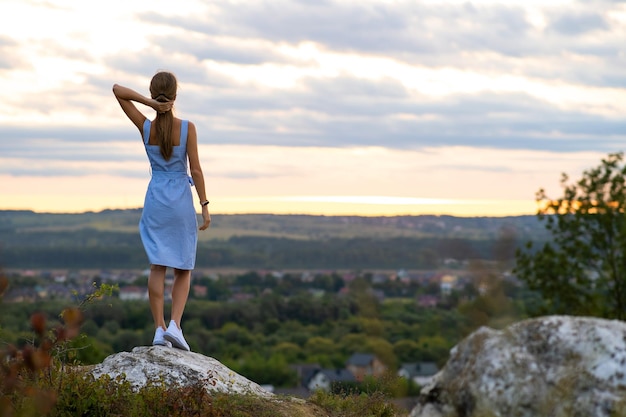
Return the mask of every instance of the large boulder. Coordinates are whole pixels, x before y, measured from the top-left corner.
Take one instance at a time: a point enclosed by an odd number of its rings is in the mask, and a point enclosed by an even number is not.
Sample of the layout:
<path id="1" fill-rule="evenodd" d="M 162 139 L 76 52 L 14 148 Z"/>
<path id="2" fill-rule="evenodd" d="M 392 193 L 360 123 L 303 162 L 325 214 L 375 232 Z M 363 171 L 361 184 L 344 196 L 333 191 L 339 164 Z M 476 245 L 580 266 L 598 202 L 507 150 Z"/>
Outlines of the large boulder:
<path id="1" fill-rule="evenodd" d="M 251 394 L 268 398 L 274 395 L 265 390 L 257 384 L 234 372 L 215 359 L 196 353 L 160 346 L 135 347 L 131 352 L 122 352 L 110 356 L 91 370 L 92 375 L 97 378 L 106 374 L 113 378 L 124 375 L 126 380 L 136 389 L 143 387 L 148 383 L 162 383 L 174 386 L 187 386 L 202 383 L 208 391 L 228 393 Z"/>
<path id="2" fill-rule="evenodd" d="M 418 402 L 409 417 L 476 417 L 480 416 L 507 417 L 569 417 L 578 416 L 583 417 L 626 416 L 626 323 L 601 319 L 564 316 L 550 316 L 520 322 L 500 331 L 482 327 L 452 349 L 449 360 L 445 366 L 421 392 Z"/>

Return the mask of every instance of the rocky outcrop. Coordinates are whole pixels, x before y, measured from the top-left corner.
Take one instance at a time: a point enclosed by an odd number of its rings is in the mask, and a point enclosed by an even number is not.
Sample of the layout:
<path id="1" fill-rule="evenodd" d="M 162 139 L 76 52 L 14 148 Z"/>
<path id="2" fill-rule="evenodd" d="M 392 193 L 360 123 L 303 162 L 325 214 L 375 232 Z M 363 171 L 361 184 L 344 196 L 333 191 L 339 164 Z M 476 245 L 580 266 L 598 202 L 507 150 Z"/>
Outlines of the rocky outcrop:
<path id="1" fill-rule="evenodd" d="M 423 388 L 416 407 L 412 411 L 409 417 L 476 417 L 480 416 L 507 417 L 575 417 L 592 417 L 626 416 L 626 323 L 592 318 L 561 316 L 552 316 L 519 322 L 501 331 L 485 328 L 479 329 L 452 349 L 449 361 L 428 386 Z"/>
<path id="2" fill-rule="evenodd" d="M 215 392 L 249 394 L 270 398 L 273 394 L 263 389 L 257 384 L 234 372 L 216 360 L 197 353 L 184 351 L 177 349 L 159 346 L 135 347 L 131 352 L 122 352 L 110 356 L 91 370 L 92 375 L 96 378 L 106 374 L 115 379 L 124 373 L 126 380 L 136 389 L 145 386 L 148 382 L 165 384 L 175 386 L 184 386 L 203 383 L 207 390 Z"/>

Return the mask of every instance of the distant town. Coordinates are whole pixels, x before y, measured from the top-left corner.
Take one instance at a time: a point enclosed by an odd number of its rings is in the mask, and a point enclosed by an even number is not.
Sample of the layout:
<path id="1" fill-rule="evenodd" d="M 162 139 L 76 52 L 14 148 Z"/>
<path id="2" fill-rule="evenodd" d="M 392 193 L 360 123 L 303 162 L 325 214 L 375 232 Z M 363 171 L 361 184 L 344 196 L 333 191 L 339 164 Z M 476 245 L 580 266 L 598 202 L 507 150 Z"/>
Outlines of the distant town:
<path id="1" fill-rule="evenodd" d="M 365 279 L 371 286 L 371 291 L 379 301 L 389 298 L 413 298 L 420 307 L 436 307 L 449 299 L 452 294 L 469 295 L 486 291 L 487 282 L 476 278 L 475 273 L 469 272 L 462 263 L 450 259 L 445 262 L 449 269 L 415 271 L 402 269 L 395 271 L 341 271 L 311 270 L 289 271 L 259 270 L 244 271 L 230 270 L 197 270 L 193 272 L 190 298 L 205 299 L 218 299 L 222 301 L 243 301 L 253 298 L 263 292 L 267 293 L 283 281 L 288 281 L 293 292 L 304 290 L 318 296 L 328 293 L 340 294 L 347 291 L 351 282 L 359 277 Z M 114 295 L 125 301 L 148 300 L 147 285 L 149 270 L 51 270 L 15 269 L 5 271 L 11 285 L 4 297 L 4 302 L 35 302 L 43 300 L 55 300 L 74 301 L 92 292 L 95 286 L 104 283 L 117 285 L 119 289 Z M 514 286 L 521 285 L 510 273 L 503 273 L 501 277 Z M 166 290 L 173 283 L 173 274 L 166 275 Z M 211 288 L 221 282 L 219 295 L 211 294 Z"/>
<path id="2" fill-rule="evenodd" d="M 518 289 L 523 287 L 509 272 L 499 272 L 496 263 L 469 263 L 447 258 L 444 268 L 433 270 L 377 270 L 373 271 L 349 270 L 273 270 L 199 269 L 193 272 L 190 300 L 213 300 L 244 309 L 258 298 L 277 295 L 289 299 L 305 292 L 312 299 L 330 296 L 337 298 L 347 297 L 357 288 L 364 290 L 382 305 L 394 300 L 411 302 L 415 311 L 432 311 L 435 317 L 455 309 L 463 303 L 489 291 L 493 276 L 509 287 Z M 5 269 L 4 273 L 10 281 L 2 302 L 14 305 L 21 303 L 41 303 L 53 301 L 77 303 L 101 284 L 113 285 L 118 288 L 113 294 L 123 306 L 138 302 L 148 304 L 147 281 L 150 270 L 124 270 Z M 404 395 L 414 395 L 420 386 L 426 385 L 438 371 L 445 353 L 433 354 L 425 344 L 421 355 L 410 361 L 400 361 L 392 369 L 387 365 L 388 361 L 374 352 L 353 350 L 341 366 L 327 367 L 314 362 L 289 362 L 288 367 L 296 378 L 292 384 L 282 382 L 277 386 L 261 381 L 264 387 L 273 392 L 306 398 L 317 389 L 329 391 L 342 387 L 349 389 L 360 386 L 368 378 L 380 379 L 391 371 L 411 384 Z M 400 341 L 395 344 L 400 355 L 402 343 L 415 349 L 419 336 L 414 334 L 416 341 Z M 173 281 L 173 273 L 166 276 L 166 299 Z M 282 348 L 299 350 L 297 346 L 287 343 Z M 110 324 L 116 329 L 120 325 Z M 247 369 L 240 370 L 247 375 Z"/>

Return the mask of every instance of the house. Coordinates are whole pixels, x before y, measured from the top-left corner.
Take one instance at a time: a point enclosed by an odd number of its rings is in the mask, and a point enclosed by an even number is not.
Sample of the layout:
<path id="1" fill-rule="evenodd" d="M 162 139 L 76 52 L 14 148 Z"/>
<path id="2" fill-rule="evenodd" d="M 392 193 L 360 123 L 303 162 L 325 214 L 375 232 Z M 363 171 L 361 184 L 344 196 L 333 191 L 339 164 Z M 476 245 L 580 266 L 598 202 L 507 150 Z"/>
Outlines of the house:
<path id="1" fill-rule="evenodd" d="M 390 277 L 387 275 L 383 273 L 374 273 L 372 277 L 372 284 L 383 284 L 390 280 Z"/>
<path id="2" fill-rule="evenodd" d="M 72 290 L 77 290 L 62 284 L 56 283 L 52 283 L 44 287 L 36 286 L 35 289 L 38 293 L 39 298 L 55 299 L 59 300 L 66 299 L 64 300 L 71 299 L 72 295 Z"/>
<path id="3" fill-rule="evenodd" d="M 422 386 L 428 384 L 439 370 L 437 366 L 434 362 L 418 362 L 416 363 L 406 363 L 401 366 L 398 372 L 399 376 L 404 378 L 413 380 L 417 385 Z"/>
<path id="4" fill-rule="evenodd" d="M 307 384 L 308 391 L 323 390 L 329 392 L 335 385 L 348 383 L 348 384 L 356 382 L 355 376 L 351 372 L 346 369 L 318 369 L 311 377 Z"/>
<path id="5" fill-rule="evenodd" d="M 396 276 L 399 281 L 403 283 L 408 284 L 410 281 L 410 277 L 407 271 L 403 269 L 397 271 Z"/>
<path id="6" fill-rule="evenodd" d="M 5 293 L 4 300 L 8 302 L 14 302 L 18 303 L 25 302 L 35 302 L 38 298 L 38 294 L 34 289 L 30 288 L 14 288 L 10 289 Z"/>
<path id="7" fill-rule="evenodd" d="M 67 279 L 67 276 L 63 274 L 56 274 L 58 275 L 54 275 L 53 280 L 54 278 L 54 282 L 59 283 L 65 283 Z"/>
<path id="8" fill-rule="evenodd" d="M 353 281 L 357 278 L 357 275 L 354 273 L 346 273 L 342 275 L 342 278 L 345 284 L 348 284 Z"/>
<path id="9" fill-rule="evenodd" d="M 365 376 L 371 376 L 378 377 L 383 376 L 387 369 L 387 368 L 374 354 L 355 353 L 346 361 L 346 369 L 352 373 L 357 381 L 362 382 Z"/>
<path id="10" fill-rule="evenodd" d="M 147 288 L 143 287 L 133 286 L 127 286 L 119 288 L 119 296 L 120 300 L 128 301 L 133 300 L 148 300 L 148 293 Z"/>
<path id="11" fill-rule="evenodd" d="M 320 298 L 324 296 L 325 292 L 325 290 L 323 289 L 315 288 L 311 288 L 306 291 L 311 295 L 312 298 Z"/>
<path id="12" fill-rule="evenodd" d="M 254 294 L 241 292 L 236 292 L 227 300 L 230 302 L 244 302 L 254 298 Z"/>
<path id="13" fill-rule="evenodd" d="M 260 387 L 266 391 L 271 392 L 269 393 L 274 393 L 275 391 L 275 387 L 271 384 L 261 384 Z"/>
<path id="14" fill-rule="evenodd" d="M 430 308 L 434 308 L 435 306 L 436 308 L 439 303 L 439 297 L 432 295 L 420 295 L 417 299 L 417 303 L 419 307 Z"/>
<path id="15" fill-rule="evenodd" d="M 300 277 L 300 281 L 304 283 L 309 283 L 313 282 L 315 278 L 314 274 L 309 271 L 304 271 L 306 272 L 302 272 Z"/>
<path id="16" fill-rule="evenodd" d="M 308 383 L 315 373 L 316 373 L 323 368 L 317 363 L 305 363 L 301 364 L 292 364 L 288 367 L 295 372 L 297 376 L 298 382 L 298 386 L 302 387 L 306 387 Z"/>
<path id="17" fill-rule="evenodd" d="M 456 287 L 457 283 L 457 277 L 453 275 L 447 274 L 441 278 L 440 283 L 440 288 L 441 294 L 446 295 L 450 295 L 453 289 Z"/>
<path id="18" fill-rule="evenodd" d="M 208 293 L 208 287 L 203 285 L 193 285 L 192 289 L 192 293 L 194 297 L 199 298 L 206 298 Z"/>

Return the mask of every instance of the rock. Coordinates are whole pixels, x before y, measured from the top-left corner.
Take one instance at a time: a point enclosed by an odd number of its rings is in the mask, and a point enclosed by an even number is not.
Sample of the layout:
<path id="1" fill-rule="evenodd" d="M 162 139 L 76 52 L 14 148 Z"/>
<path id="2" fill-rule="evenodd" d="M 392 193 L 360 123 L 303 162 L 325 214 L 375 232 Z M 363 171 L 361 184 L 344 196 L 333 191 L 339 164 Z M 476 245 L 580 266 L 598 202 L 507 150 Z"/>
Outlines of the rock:
<path id="1" fill-rule="evenodd" d="M 626 323 L 601 319 L 564 316 L 551 316 L 519 322 L 501 331 L 482 327 L 453 348 L 448 363 L 421 392 L 416 406 L 409 417 L 467 417 L 490 416 L 496 417 L 565 416 L 595 417 L 626 416 Z"/>
<path id="2" fill-rule="evenodd" d="M 106 374 L 113 378 L 125 373 L 125 379 L 136 389 L 143 387 L 150 381 L 158 383 L 162 379 L 165 384 L 170 385 L 186 386 L 202 382 L 207 390 L 215 392 L 247 394 L 251 394 L 268 398 L 274 395 L 263 389 L 257 384 L 234 372 L 215 359 L 196 353 L 160 346 L 135 347 L 131 352 L 122 352 L 110 356 L 91 370 L 92 375 L 96 378 Z"/>

